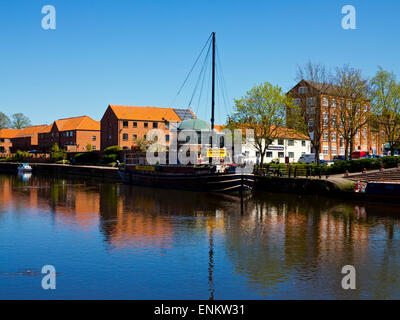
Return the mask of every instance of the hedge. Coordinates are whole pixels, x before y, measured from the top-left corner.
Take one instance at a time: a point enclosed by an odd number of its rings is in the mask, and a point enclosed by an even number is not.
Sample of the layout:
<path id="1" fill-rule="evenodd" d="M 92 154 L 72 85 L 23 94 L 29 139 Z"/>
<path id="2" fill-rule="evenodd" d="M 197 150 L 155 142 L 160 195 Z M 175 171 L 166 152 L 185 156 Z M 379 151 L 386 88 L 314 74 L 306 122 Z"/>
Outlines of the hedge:
<path id="1" fill-rule="evenodd" d="M 99 159 L 99 155 L 98 152 L 82 152 L 84 153 L 79 153 L 74 156 L 73 161 L 78 164 L 94 164 L 98 163 Z"/>

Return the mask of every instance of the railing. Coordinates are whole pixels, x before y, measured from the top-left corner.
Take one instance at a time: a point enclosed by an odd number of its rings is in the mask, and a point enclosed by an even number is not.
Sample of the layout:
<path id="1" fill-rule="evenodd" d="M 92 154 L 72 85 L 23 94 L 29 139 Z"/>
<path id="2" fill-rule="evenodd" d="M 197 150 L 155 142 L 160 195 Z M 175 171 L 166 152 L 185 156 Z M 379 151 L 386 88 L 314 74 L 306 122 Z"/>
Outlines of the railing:
<path id="1" fill-rule="evenodd" d="M 262 176 L 280 177 L 293 178 L 304 177 L 309 178 L 313 177 L 320 178 L 325 177 L 329 177 L 329 174 L 326 169 L 322 166 L 304 167 L 290 165 L 292 166 L 285 166 L 271 167 L 269 166 L 265 168 L 261 168 L 255 169 L 255 174 Z"/>

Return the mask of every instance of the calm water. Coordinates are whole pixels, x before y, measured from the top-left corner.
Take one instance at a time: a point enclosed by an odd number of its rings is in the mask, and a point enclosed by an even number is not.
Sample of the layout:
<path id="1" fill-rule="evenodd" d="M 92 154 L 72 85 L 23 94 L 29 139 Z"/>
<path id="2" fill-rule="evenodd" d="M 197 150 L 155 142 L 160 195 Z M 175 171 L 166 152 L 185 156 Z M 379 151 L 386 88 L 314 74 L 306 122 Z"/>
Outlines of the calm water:
<path id="1" fill-rule="evenodd" d="M 0 175 L 0 299 L 206 299 L 297 299 L 400 298 L 400 207 L 378 204 L 367 204 L 318 197 L 260 193 L 242 202 L 234 197 L 186 192 L 138 188 L 120 184 L 78 179 L 33 176 L 29 179 L 13 176 Z M 341 267 L 348 264 L 357 267 L 357 290 L 341 290 Z M 57 275 L 57 290 L 42 290 L 41 285 L 41 267 L 48 264 L 56 266 Z"/>

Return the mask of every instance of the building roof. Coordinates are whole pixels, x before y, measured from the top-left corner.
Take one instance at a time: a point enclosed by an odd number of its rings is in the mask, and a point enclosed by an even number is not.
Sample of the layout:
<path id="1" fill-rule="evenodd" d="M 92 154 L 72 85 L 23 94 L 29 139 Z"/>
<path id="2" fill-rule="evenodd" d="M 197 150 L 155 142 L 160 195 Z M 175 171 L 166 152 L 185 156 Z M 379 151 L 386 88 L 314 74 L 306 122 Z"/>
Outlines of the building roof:
<path id="1" fill-rule="evenodd" d="M 43 130 L 44 130 L 49 126 L 45 124 L 43 125 L 39 125 L 26 127 L 22 129 L 20 129 L 20 131 L 15 137 L 15 138 L 28 137 L 39 133 Z"/>
<path id="2" fill-rule="evenodd" d="M 11 129 L 3 128 L 5 129 L 0 129 L 0 138 L 13 138 L 22 130 L 20 129 Z"/>
<path id="3" fill-rule="evenodd" d="M 100 122 L 96 121 L 91 118 L 87 116 L 77 116 L 79 117 L 74 117 L 55 120 L 55 123 L 59 131 L 85 130 L 101 131 L 100 130 Z"/>
<path id="4" fill-rule="evenodd" d="M 179 122 L 190 117 L 196 118 L 192 111 L 188 109 L 178 109 L 162 107 L 135 106 L 134 106 L 108 105 L 112 110 L 118 119 L 125 120 L 136 120 L 159 121 L 164 121 Z"/>
<path id="5" fill-rule="evenodd" d="M 308 136 L 296 130 L 284 127 L 278 127 L 276 131 L 275 138 L 288 139 L 307 140 L 311 140 Z M 215 126 L 216 130 L 221 131 L 227 126 L 224 125 L 217 125 L 219 126 Z M 245 134 L 246 129 L 252 129 L 246 127 L 244 124 L 241 129 L 243 134 Z"/>
<path id="6" fill-rule="evenodd" d="M 206 121 L 198 119 L 188 119 L 181 122 L 180 123 L 177 128 L 179 130 L 193 130 L 197 131 L 204 130 L 211 130 L 211 126 Z"/>

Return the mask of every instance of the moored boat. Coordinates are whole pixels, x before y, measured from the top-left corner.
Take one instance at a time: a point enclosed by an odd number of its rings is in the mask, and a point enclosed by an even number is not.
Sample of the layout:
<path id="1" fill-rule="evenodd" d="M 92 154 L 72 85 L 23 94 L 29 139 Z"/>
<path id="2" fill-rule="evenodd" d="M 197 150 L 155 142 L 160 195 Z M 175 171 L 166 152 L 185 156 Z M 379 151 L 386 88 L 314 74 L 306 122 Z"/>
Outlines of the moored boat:
<path id="1" fill-rule="evenodd" d="M 21 163 L 18 167 L 18 169 L 17 167 L 19 173 L 27 172 L 31 172 L 32 171 L 32 167 L 27 163 Z"/>
<path id="2" fill-rule="evenodd" d="M 229 165 L 218 172 L 217 166 L 201 166 L 189 165 L 185 166 L 175 165 L 130 165 L 128 164 L 119 170 L 120 175 L 124 183 L 141 186 L 188 190 L 193 191 L 220 192 L 232 193 L 241 192 L 247 192 L 253 190 L 254 178 L 253 174 L 239 173 L 231 172 Z"/>
<path id="3" fill-rule="evenodd" d="M 215 93 L 215 34 L 213 31 L 210 45 L 212 52 L 211 121 L 211 126 L 199 119 L 187 119 L 180 122 L 176 129 L 176 139 L 169 139 L 170 145 L 167 153 L 174 155 L 174 161 L 169 160 L 164 162 L 150 161 L 147 156 L 130 150 L 124 154 L 124 160 L 125 166 L 119 169 L 119 173 L 124 183 L 142 186 L 196 191 L 236 193 L 252 191 L 254 182 L 253 167 L 245 164 L 238 165 L 232 163 L 235 155 L 232 150 L 228 152 L 219 138 L 221 138 L 214 125 Z M 180 156 L 196 151 L 196 156 L 183 164 Z M 184 144 L 178 137 L 185 136 Z M 203 133 L 208 137 L 203 139 Z"/>
<path id="4" fill-rule="evenodd" d="M 368 199 L 388 199 L 393 200 L 400 201 L 400 182 L 392 181 L 359 181 L 356 185 L 354 194 L 356 197 Z"/>

